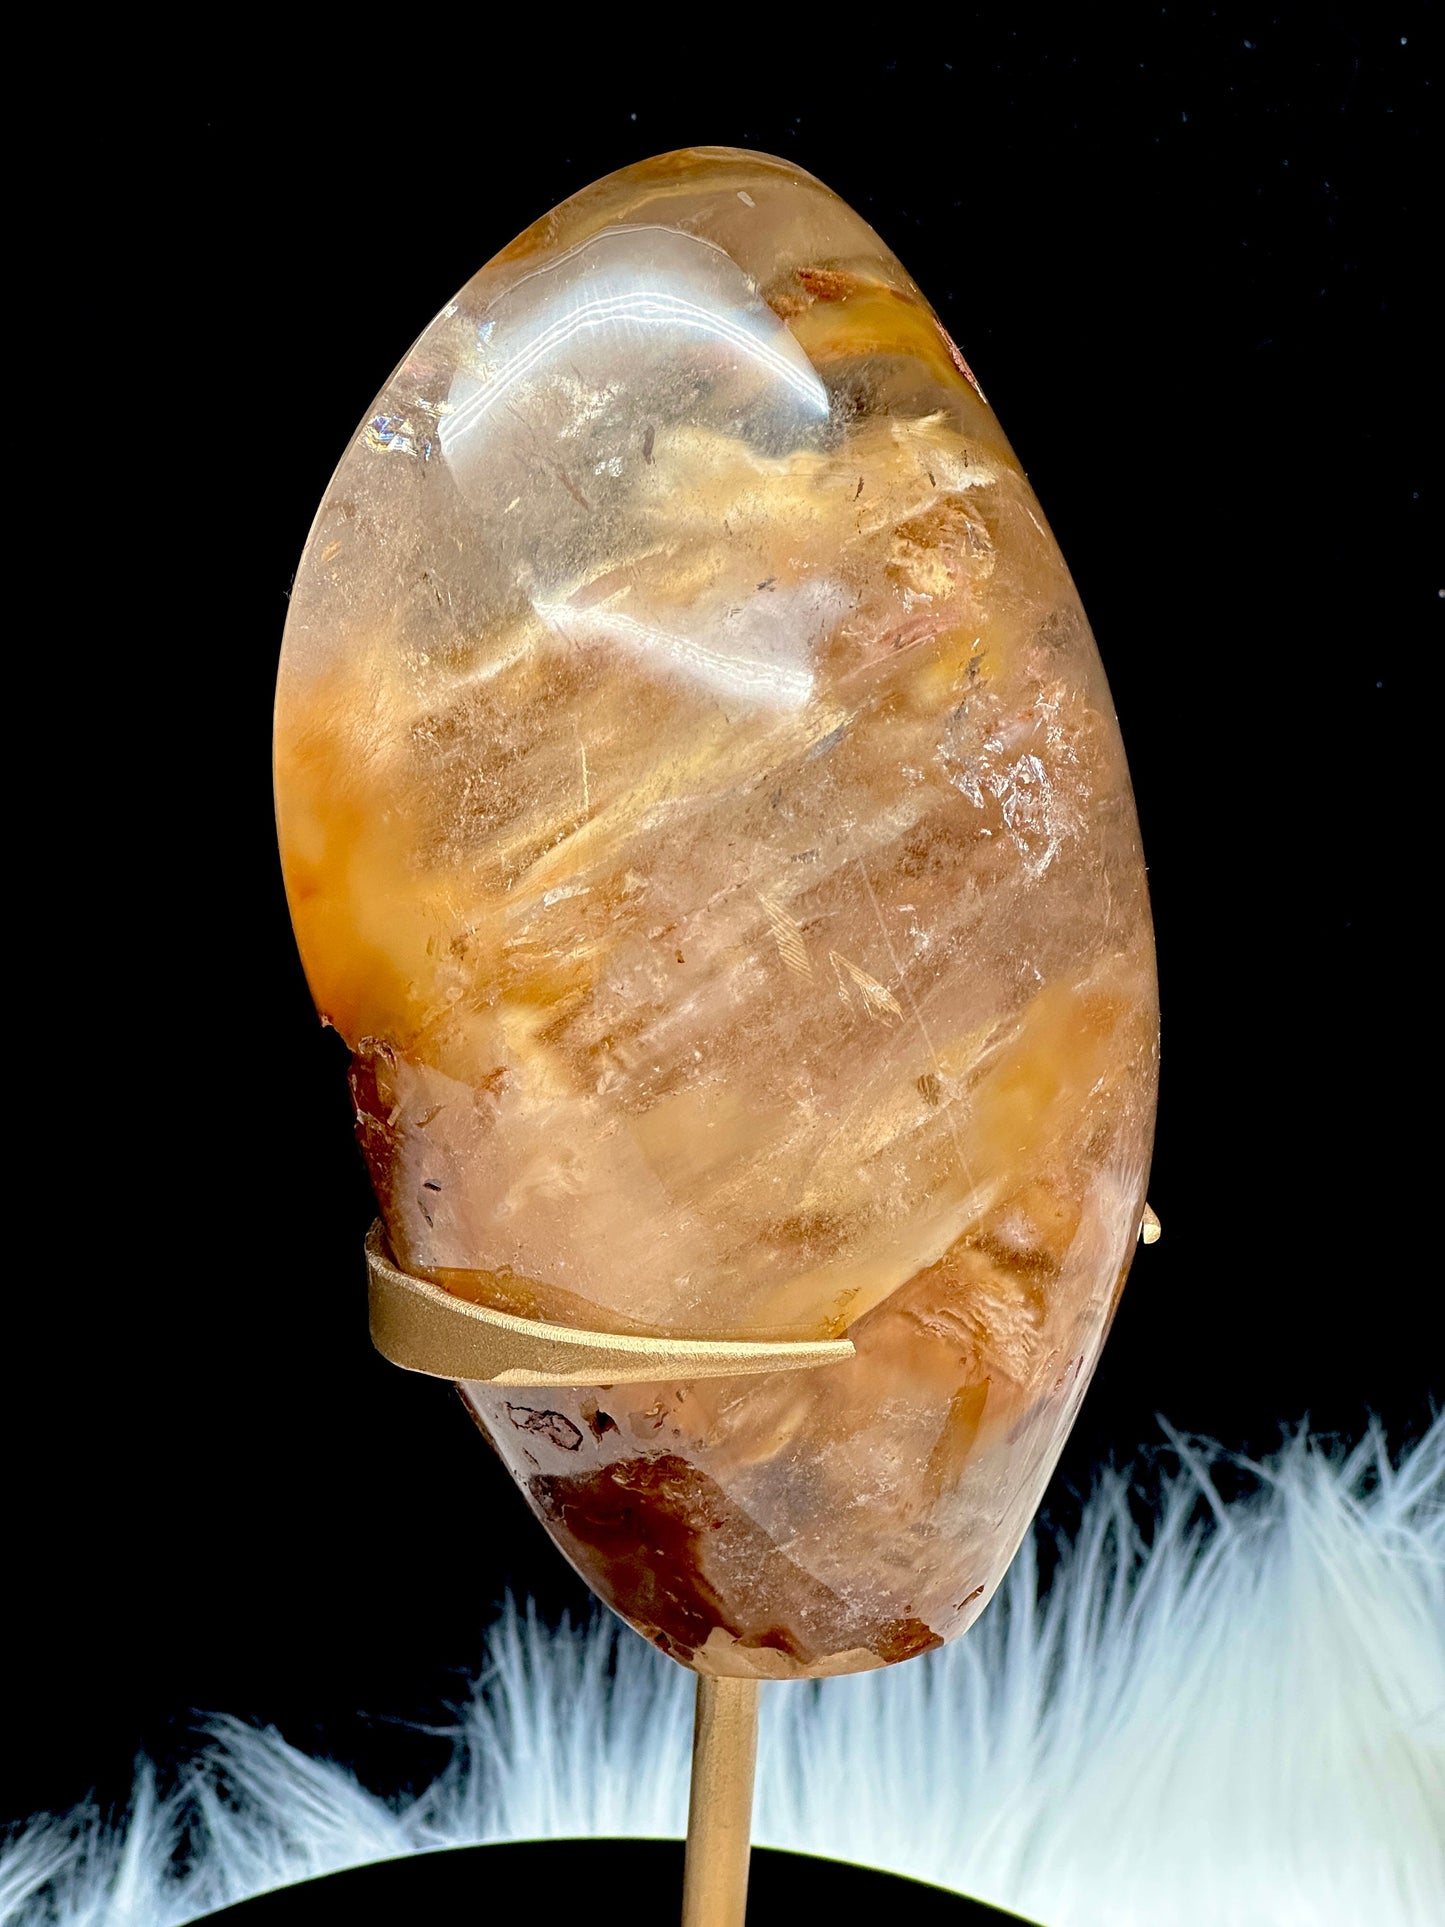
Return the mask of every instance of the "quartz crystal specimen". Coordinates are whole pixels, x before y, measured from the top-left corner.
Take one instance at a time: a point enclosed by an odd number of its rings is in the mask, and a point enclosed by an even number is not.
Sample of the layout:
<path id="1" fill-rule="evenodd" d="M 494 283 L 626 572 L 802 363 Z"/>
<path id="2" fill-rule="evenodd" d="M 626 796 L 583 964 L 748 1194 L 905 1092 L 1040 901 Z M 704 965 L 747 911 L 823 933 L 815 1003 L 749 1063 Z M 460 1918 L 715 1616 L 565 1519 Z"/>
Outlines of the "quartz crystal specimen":
<path id="1" fill-rule="evenodd" d="M 603 1330 L 727 1338 L 852 1337 L 851 1361 L 770 1376 L 530 1392 L 465 1384 L 468 1404 L 552 1536 L 599 1595 L 666 1651 L 703 1672 L 784 1677 L 859 1670 L 916 1654 L 962 1631 L 984 1606 L 1025 1529 L 1096 1361 L 1141 1222 L 1156 1084 L 1156 999 L 1145 875 L 1125 760 L 1102 669 L 1070 576 L 1022 472 L 967 366 L 901 265 L 855 212 L 798 167 L 755 153 L 698 148 L 635 165 L 580 192 L 495 256 L 427 328 L 373 406 L 326 492 L 294 587 L 278 689 L 275 768 L 284 871 L 315 1001 L 351 1047 L 358 1128 L 397 1263 L 461 1295 L 534 1319 Z"/>

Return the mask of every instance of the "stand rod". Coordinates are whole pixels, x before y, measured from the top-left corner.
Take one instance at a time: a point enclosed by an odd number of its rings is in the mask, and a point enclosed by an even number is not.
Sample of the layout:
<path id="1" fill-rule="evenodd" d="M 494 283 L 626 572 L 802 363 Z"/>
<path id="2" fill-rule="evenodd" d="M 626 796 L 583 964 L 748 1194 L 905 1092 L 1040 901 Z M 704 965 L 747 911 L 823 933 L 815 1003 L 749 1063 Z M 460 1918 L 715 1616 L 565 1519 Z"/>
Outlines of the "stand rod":
<path id="1" fill-rule="evenodd" d="M 759 1683 L 755 1680 L 697 1676 L 689 1815 L 684 1880 L 682 1927 L 745 1927 L 758 1718 Z"/>

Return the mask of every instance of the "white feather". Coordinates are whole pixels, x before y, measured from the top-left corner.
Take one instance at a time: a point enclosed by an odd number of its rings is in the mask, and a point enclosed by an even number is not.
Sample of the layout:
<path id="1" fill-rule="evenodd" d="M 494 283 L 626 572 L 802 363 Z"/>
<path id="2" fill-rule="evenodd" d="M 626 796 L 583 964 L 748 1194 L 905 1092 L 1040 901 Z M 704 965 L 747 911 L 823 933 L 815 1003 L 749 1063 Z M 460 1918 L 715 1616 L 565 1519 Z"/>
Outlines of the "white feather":
<path id="1" fill-rule="evenodd" d="M 998 1597 L 973 1632 L 936 1656 L 859 1678 L 766 1690 L 755 1838 L 920 1876 L 1062 1927 L 1439 1927 L 1445 1902 L 1445 1417 L 1393 1463 L 1377 1429 L 1346 1454 L 1295 1436 L 1232 1504 L 1214 1489 L 1221 1448 L 1171 1435 L 1179 1468 L 1152 1479 L 1147 1544 L 1129 1479 L 1104 1474 L 1048 1588 L 1039 1586 L 1039 1540 L 1027 1541 Z M 684 1829 L 692 1682 L 614 1622 L 548 1631 L 529 1611 L 509 1610 L 493 1632 L 452 1763 L 422 1794 L 389 1806 L 342 1769 L 235 1720 L 212 1722 L 208 1746 L 160 1790 L 145 1767 L 123 1826 L 88 1811 L 27 1826 L 0 1853 L 0 1919 L 67 1927 L 172 1927 L 271 1887 L 382 1857 L 462 1843 L 559 1836 L 679 1834 Z"/>

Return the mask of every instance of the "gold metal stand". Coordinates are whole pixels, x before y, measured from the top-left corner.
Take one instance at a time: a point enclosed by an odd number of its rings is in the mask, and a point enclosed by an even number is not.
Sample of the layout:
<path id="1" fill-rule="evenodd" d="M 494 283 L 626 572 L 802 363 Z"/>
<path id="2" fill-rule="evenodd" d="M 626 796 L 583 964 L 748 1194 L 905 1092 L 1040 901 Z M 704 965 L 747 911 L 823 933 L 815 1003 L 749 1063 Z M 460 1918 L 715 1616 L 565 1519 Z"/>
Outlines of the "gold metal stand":
<path id="1" fill-rule="evenodd" d="M 518 1317 L 463 1298 L 396 1266 L 379 1219 L 366 1236 L 371 1337 L 383 1357 L 408 1370 L 445 1379 L 520 1386 L 566 1385 L 591 1386 L 758 1374 L 838 1364 L 856 1355 L 848 1338 L 762 1341 L 683 1338 L 588 1331 Z M 1138 1236 L 1150 1245 L 1160 1237 L 1160 1219 L 1146 1204 Z"/>
<path id="2" fill-rule="evenodd" d="M 691 1783 L 683 1894 L 682 1927 L 743 1927 L 746 1910 L 758 1720 L 759 1681 L 701 1676 L 697 1677 Z"/>
<path id="3" fill-rule="evenodd" d="M 466 1300 L 396 1267 L 379 1220 L 366 1238 L 372 1339 L 384 1356 L 404 1368 L 436 1377 L 508 1385 L 607 1385 L 805 1369 L 838 1362 L 855 1355 L 848 1339 L 763 1342 L 683 1339 L 590 1332 L 518 1318 Z M 697 1681 L 682 1927 L 745 1927 L 760 1682 L 699 1675 Z M 1159 1219 L 1147 1205 L 1138 1235 L 1148 1245 L 1160 1236 Z"/>
<path id="4" fill-rule="evenodd" d="M 379 1352 L 409 1370 L 443 1378 L 507 1385 L 606 1385 L 808 1369 L 854 1357 L 850 1339 L 765 1342 L 682 1339 L 589 1332 L 518 1318 L 460 1298 L 396 1266 L 379 1220 L 366 1238 L 371 1336 Z M 744 1927 L 756 1751 L 759 1681 L 698 1676 L 683 1905 L 683 1927 Z"/>
<path id="5" fill-rule="evenodd" d="M 756 1341 L 678 1338 L 585 1331 L 517 1317 L 468 1300 L 396 1267 L 379 1220 L 366 1237 L 371 1337 L 378 1350 L 392 1362 L 415 1372 L 447 1379 L 517 1386 L 567 1385 L 592 1386 L 757 1374 L 835 1364 L 855 1356 L 851 1340 Z"/>

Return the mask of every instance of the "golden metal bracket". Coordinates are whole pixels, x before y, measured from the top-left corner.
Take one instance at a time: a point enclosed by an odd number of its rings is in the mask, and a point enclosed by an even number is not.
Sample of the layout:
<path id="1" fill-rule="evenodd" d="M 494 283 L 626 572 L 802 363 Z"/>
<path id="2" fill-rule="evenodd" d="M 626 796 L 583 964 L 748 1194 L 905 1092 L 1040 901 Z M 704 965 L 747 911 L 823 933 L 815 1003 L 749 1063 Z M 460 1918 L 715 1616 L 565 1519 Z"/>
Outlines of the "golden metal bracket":
<path id="1" fill-rule="evenodd" d="M 366 1237 L 371 1337 L 378 1350 L 395 1365 L 430 1376 L 511 1386 L 597 1385 L 757 1374 L 835 1364 L 855 1355 L 851 1340 L 757 1341 L 673 1338 L 586 1331 L 525 1319 L 473 1303 L 396 1267 L 379 1220 Z"/>
<path id="2" fill-rule="evenodd" d="M 835 1364 L 855 1355 L 851 1340 L 759 1341 L 681 1338 L 596 1332 L 529 1320 L 467 1300 L 395 1266 L 379 1219 L 366 1236 L 371 1337 L 384 1357 L 405 1369 L 435 1377 L 512 1386 L 596 1385 L 758 1374 Z M 1162 1233 L 1158 1216 L 1146 1204 L 1138 1236 L 1145 1245 L 1156 1243 Z"/>
<path id="3" fill-rule="evenodd" d="M 379 1219 L 366 1236 L 371 1337 L 380 1353 L 404 1369 L 440 1378 L 513 1386 L 596 1385 L 758 1374 L 836 1364 L 855 1355 L 851 1340 L 760 1341 L 682 1338 L 597 1332 L 529 1320 L 475 1303 L 398 1268 L 392 1257 Z M 1160 1237 L 1160 1219 L 1146 1204 L 1138 1237 L 1146 1246 Z"/>
<path id="4" fill-rule="evenodd" d="M 852 1341 L 728 1341 L 614 1334 L 568 1328 L 516 1317 L 466 1300 L 396 1267 L 379 1219 L 366 1236 L 371 1336 L 378 1350 L 394 1364 L 431 1376 L 512 1386 L 597 1385 L 751 1374 L 812 1368 L 854 1357 Z M 742 1927 L 746 1907 L 758 1713 L 758 1680 L 698 1676 L 692 1775 L 684 1881 L 683 1927 Z M 1138 1236 L 1147 1245 L 1159 1240 L 1160 1220 L 1146 1204 Z"/>

